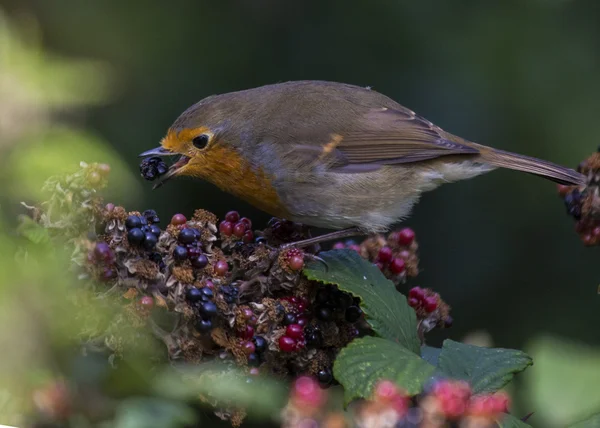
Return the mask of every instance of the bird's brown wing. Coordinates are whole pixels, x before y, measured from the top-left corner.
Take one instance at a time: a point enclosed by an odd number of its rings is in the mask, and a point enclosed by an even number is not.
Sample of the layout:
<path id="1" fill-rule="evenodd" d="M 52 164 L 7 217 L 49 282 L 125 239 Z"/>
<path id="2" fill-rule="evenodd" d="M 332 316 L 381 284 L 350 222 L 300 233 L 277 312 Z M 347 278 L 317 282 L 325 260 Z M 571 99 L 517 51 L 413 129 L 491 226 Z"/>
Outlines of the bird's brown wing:
<path id="1" fill-rule="evenodd" d="M 361 123 L 352 130 L 341 134 L 337 137 L 338 141 L 333 138 L 330 144 L 335 146 L 335 157 L 341 161 L 337 165 L 342 168 L 348 165 L 363 164 L 390 165 L 417 162 L 449 155 L 475 155 L 480 153 L 478 149 L 464 144 L 449 140 L 444 132 L 430 122 L 409 110 L 383 108 L 368 112 Z"/>

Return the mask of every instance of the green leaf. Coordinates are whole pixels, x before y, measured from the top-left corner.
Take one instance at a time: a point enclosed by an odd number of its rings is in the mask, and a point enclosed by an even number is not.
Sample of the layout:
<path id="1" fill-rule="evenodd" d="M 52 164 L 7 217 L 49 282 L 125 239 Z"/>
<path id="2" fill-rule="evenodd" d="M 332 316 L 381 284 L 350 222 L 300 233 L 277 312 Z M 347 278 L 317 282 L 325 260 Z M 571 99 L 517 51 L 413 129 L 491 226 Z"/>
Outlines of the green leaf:
<path id="1" fill-rule="evenodd" d="M 25 216 L 20 217 L 20 222 L 17 228 L 17 232 L 35 244 L 45 243 L 49 241 L 49 237 L 48 230 L 39 224 L 29 217 Z"/>
<path id="2" fill-rule="evenodd" d="M 475 393 L 486 393 L 495 392 L 511 381 L 515 374 L 520 373 L 533 363 L 531 358 L 522 351 L 497 348 L 486 348 L 464 344 L 450 340 L 445 340 L 439 358 L 439 369 L 450 377 L 468 381 Z"/>
<path id="3" fill-rule="evenodd" d="M 112 426 L 115 428 L 172 428 L 188 426 L 194 423 L 196 419 L 194 411 L 189 407 L 184 404 L 155 398 L 131 398 L 121 402 Z"/>
<path id="4" fill-rule="evenodd" d="M 392 381 L 412 395 L 422 392 L 423 385 L 435 370 L 433 366 L 401 345 L 385 339 L 373 337 L 364 337 L 353 341 L 346 347 L 341 350 L 334 363 L 334 376 L 343 385 L 345 392 L 345 402 L 347 403 L 356 398 L 365 398 L 370 396 L 374 387 L 378 381 L 385 379 Z"/>
<path id="5" fill-rule="evenodd" d="M 600 348 L 587 345 L 573 341 L 550 337 L 540 337 L 527 346 L 528 353 L 533 356 L 536 364 L 535 369 L 527 372 L 523 377 L 524 396 L 528 408 L 536 410 L 536 420 L 540 420 L 540 426 L 557 427 L 564 427 L 587 416 L 600 412 Z"/>
<path id="6" fill-rule="evenodd" d="M 398 292 L 393 283 L 385 278 L 378 268 L 358 255 L 355 251 L 347 250 L 333 250 L 320 253 L 320 257 L 324 260 L 326 265 L 318 261 L 313 261 L 306 266 L 304 273 L 308 279 L 330 284 L 336 284 L 339 289 L 348 292 L 361 299 L 361 307 L 365 313 L 366 319 L 376 333 L 380 336 L 398 343 L 416 354 L 420 354 L 420 342 L 417 335 L 417 324 L 415 312 L 407 303 L 405 296 Z"/>
<path id="7" fill-rule="evenodd" d="M 498 424 L 499 428 L 531 428 L 531 426 L 524 422 L 520 419 L 512 415 L 508 414 L 506 414 Z"/>
<path id="8" fill-rule="evenodd" d="M 569 426 L 569 428 L 600 428 L 600 413 L 597 414 L 589 418 L 572 425 Z"/>
<path id="9" fill-rule="evenodd" d="M 432 347 L 425 345 L 424 344 L 421 348 L 421 357 L 432 365 L 437 366 L 438 364 L 439 357 L 442 350 L 441 348 Z"/>

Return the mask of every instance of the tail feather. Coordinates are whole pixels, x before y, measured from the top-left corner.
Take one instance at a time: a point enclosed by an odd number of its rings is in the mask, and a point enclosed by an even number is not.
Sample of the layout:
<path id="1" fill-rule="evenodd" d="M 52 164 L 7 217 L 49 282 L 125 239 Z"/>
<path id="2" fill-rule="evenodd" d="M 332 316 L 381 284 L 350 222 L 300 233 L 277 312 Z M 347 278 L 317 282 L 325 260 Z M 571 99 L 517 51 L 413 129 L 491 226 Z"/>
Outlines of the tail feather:
<path id="1" fill-rule="evenodd" d="M 546 178 L 560 184 L 571 185 L 586 185 L 586 177 L 582 174 L 572 169 L 561 166 L 550 162 L 535 158 L 517 154 L 494 149 L 489 149 L 480 151 L 482 157 L 485 162 L 493 166 L 506 168 L 525 172 Z"/>

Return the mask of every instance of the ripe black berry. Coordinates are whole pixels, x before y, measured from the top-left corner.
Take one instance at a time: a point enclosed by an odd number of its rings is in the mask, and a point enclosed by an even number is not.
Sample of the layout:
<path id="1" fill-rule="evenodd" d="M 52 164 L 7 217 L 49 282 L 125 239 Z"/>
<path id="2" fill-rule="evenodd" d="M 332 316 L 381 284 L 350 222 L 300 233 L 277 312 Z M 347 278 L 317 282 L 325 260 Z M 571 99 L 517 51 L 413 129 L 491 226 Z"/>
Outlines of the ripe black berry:
<path id="1" fill-rule="evenodd" d="M 318 348 L 322 347 L 323 343 L 323 339 L 322 334 L 319 330 L 313 330 L 312 332 L 305 334 L 305 338 L 306 344 L 309 347 L 314 348 Z"/>
<path id="2" fill-rule="evenodd" d="M 338 291 L 335 295 L 335 306 L 344 309 L 348 308 L 353 303 L 353 299 L 352 295 L 349 294 L 344 292 Z"/>
<path id="3" fill-rule="evenodd" d="M 362 310 L 357 306 L 351 306 L 346 309 L 345 314 L 345 320 L 351 323 L 355 322 L 359 319 L 362 314 Z"/>
<path id="4" fill-rule="evenodd" d="M 295 315 L 291 313 L 287 313 L 284 315 L 283 324 L 287 326 L 288 325 L 295 324 L 297 323 L 297 319 Z"/>
<path id="5" fill-rule="evenodd" d="M 181 231 L 178 238 L 181 243 L 185 244 L 189 244 L 193 243 L 196 239 L 196 235 L 193 230 L 189 228 L 185 228 L 181 230 Z"/>
<path id="6" fill-rule="evenodd" d="M 265 351 L 267 348 L 267 343 L 265 339 L 261 336 L 256 336 L 252 339 L 255 345 L 255 350 L 257 353 L 261 353 Z"/>
<path id="7" fill-rule="evenodd" d="M 144 158 L 140 164 L 140 172 L 143 178 L 147 180 L 151 181 L 162 175 L 166 173 L 168 169 L 165 162 L 161 158 L 157 157 Z"/>
<path id="8" fill-rule="evenodd" d="M 204 301 L 204 298 L 208 299 L 212 299 L 214 296 L 213 290 L 207 287 L 204 287 L 199 290 L 201 291 Z"/>
<path id="9" fill-rule="evenodd" d="M 173 257 L 175 260 L 182 261 L 187 259 L 188 255 L 188 251 L 186 247 L 180 246 L 176 246 L 173 252 Z"/>
<path id="10" fill-rule="evenodd" d="M 161 233 L 161 231 L 159 227 L 155 225 L 152 225 L 148 228 L 150 228 L 149 232 L 153 234 L 157 237 L 159 237 Z"/>
<path id="11" fill-rule="evenodd" d="M 204 302 L 200 307 L 200 313 L 201 315 L 204 319 L 208 319 L 214 316 L 218 313 L 218 310 L 216 306 L 213 302 Z"/>
<path id="12" fill-rule="evenodd" d="M 316 314 L 317 318 L 323 321 L 330 321 L 332 318 L 332 310 L 327 307 L 323 306 L 318 308 L 317 309 Z"/>
<path id="13" fill-rule="evenodd" d="M 125 222 L 125 225 L 127 229 L 139 228 L 142 224 L 140 217 L 133 215 L 129 215 L 131 216 L 128 216 Z"/>
<path id="14" fill-rule="evenodd" d="M 207 266 L 208 262 L 208 260 L 206 256 L 202 254 L 192 261 L 192 265 L 197 268 L 203 268 Z"/>
<path id="15" fill-rule="evenodd" d="M 143 245 L 145 249 L 150 250 L 154 248 L 158 241 L 157 236 L 149 232 L 145 234 L 145 239 L 144 237 Z"/>
<path id="16" fill-rule="evenodd" d="M 328 385 L 332 382 L 333 378 L 333 374 L 329 368 L 324 368 L 317 373 L 317 379 L 321 385 L 326 386 L 324 385 Z"/>
<path id="17" fill-rule="evenodd" d="M 200 319 L 196 324 L 195 326 L 196 330 L 203 333 L 208 332 L 213 328 L 212 322 L 210 320 Z"/>
<path id="18" fill-rule="evenodd" d="M 248 365 L 248 366 L 253 367 L 257 367 L 261 364 L 260 357 L 257 353 L 252 353 L 248 355 L 248 361 L 247 359 Z"/>
<path id="19" fill-rule="evenodd" d="M 160 220 L 155 210 L 145 210 L 142 215 L 147 219 L 148 223 L 153 224 L 155 224 L 160 222 Z"/>
<path id="20" fill-rule="evenodd" d="M 140 228 L 133 228 L 128 231 L 127 238 L 130 244 L 134 245 L 138 245 L 142 243 L 144 240 L 145 235 Z"/>
<path id="21" fill-rule="evenodd" d="M 202 296 L 202 292 L 198 289 L 194 287 L 193 288 L 189 288 L 186 293 L 186 299 L 191 302 L 197 302 L 201 300 L 203 295 Z"/>

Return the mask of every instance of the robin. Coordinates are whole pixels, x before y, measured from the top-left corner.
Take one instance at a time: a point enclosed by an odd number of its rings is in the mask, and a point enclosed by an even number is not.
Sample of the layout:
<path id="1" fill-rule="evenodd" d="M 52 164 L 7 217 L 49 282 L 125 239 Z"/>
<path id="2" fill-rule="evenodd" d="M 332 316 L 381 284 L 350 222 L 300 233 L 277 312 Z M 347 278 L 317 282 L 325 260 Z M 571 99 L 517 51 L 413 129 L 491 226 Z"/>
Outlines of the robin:
<path id="1" fill-rule="evenodd" d="M 144 152 L 140 156 L 180 155 L 178 159 L 161 178 L 155 188 L 173 177 L 190 176 L 210 181 L 223 190 L 243 199 L 269 214 L 313 226 L 337 230 L 332 233 L 308 239 L 294 245 L 304 245 L 351 236 L 385 231 L 408 215 L 421 194 L 442 184 L 471 178 L 500 167 L 526 172 L 566 185 L 585 185 L 585 177 L 576 171 L 542 160 L 491 148 L 468 141 L 447 132 L 389 98 L 373 90 L 346 84 L 318 81 L 298 81 L 271 85 L 208 97 L 190 107 L 177 118 L 158 148 Z"/>

